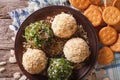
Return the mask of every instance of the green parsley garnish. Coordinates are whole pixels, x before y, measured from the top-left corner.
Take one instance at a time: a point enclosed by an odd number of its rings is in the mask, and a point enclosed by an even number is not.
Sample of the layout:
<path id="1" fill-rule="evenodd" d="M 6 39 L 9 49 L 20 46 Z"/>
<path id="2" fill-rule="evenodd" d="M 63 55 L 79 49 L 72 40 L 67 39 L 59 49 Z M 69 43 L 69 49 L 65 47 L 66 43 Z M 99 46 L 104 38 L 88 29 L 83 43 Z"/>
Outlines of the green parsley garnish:
<path id="1" fill-rule="evenodd" d="M 53 36 L 53 33 L 49 24 L 45 23 L 43 22 L 45 21 L 40 20 L 42 21 L 38 21 L 34 23 L 32 23 L 28 26 L 25 28 L 25 32 L 24 36 L 26 40 L 27 44 L 35 48 L 39 48 L 45 45 L 45 43 L 51 42 L 50 41 Z"/>
<path id="2" fill-rule="evenodd" d="M 66 59 L 62 58 L 57 58 L 59 59 L 55 58 L 52 58 L 50 62 L 50 65 L 48 69 L 48 74 L 49 80 L 68 80 L 72 72 L 73 68 L 74 67 L 70 65 L 70 61 L 69 63 Z"/>

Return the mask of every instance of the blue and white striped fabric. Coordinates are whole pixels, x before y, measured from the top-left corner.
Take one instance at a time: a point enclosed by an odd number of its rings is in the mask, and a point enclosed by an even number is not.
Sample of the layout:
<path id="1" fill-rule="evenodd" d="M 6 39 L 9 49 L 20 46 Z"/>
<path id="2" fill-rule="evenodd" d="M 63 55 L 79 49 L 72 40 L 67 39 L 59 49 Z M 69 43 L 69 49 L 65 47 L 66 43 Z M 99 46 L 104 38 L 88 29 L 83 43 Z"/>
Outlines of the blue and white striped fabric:
<path id="1" fill-rule="evenodd" d="M 65 5 L 69 6 L 68 1 L 69 0 L 29 0 L 28 5 L 29 3 L 29 6 L 23 9 L 19 9 L 11 11 L 9 14 L 11 17 L 13 21 L 12 25 L 11 25 L 8 27 L 16 33 L 18 30 L 23 21 L 33 12 L 39 9 L 40 8 L 51 5 Z M 115 54 L 115 58 L 111 64 L 107 65 L 103 66 L 105 65 L 100 65 L 96 64 L 96 66 L 95 70 L 94 70 L 87 76 L 85 80 L 120 80 L 120 53 L 113 53 Z"/>

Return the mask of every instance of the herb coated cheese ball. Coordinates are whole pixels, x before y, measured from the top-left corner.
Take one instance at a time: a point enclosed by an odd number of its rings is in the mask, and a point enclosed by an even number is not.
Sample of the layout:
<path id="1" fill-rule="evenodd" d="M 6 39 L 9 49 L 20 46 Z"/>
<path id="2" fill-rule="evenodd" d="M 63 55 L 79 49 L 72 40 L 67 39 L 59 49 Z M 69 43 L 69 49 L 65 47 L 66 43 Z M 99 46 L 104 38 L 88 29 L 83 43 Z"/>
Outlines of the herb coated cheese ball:
<path id="1" fill-rule="evenodd" d="M 42 50 L 36 49 L 32 49 L 28 48 L 26 52 L 23 54 L 22 63 L 25 70 L 31 74 L 37 74 L 43 71 L 46 67 L 47 61 L 47 57 L 46 57 L 44 52 Z"/>
<path id="2" fill-rule="evenodd" d="M 69 60 L 71 62 L 75 63 L 79 63 L 84 61 L 90 54 L 89 47 L 87 43 L 81 38 L 73 38 L 69 40 L 65 43 L 63 50 L 64 54 L 68 61 Z"/>
<path id="3" fill-rule="evenodd" d="M 68 38 L 72 36 L 75 32 L 77 29 L 77 24 L 75 19 L 72 15 L 64 13 L 62 13 L 57 15 L 56 15 L 52 23 L 52 29 L 54 33 L 57 37 L 64 38 Z"/>

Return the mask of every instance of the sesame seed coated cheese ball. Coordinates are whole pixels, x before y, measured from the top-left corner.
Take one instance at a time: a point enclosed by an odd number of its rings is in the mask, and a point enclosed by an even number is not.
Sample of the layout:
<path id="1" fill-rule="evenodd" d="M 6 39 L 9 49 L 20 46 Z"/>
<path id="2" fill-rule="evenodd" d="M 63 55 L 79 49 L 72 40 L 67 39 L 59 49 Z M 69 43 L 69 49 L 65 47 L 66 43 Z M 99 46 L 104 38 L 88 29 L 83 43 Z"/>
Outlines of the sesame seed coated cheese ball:
<path id="1" fill-rule="evenodd" d="M 27 72 L 29 72 L 31 74 L 37 74 L 43 71 L 46 67 L 47 61 L 47 57 L 46 57 L 44 52 L 42 50 L 36 49 L 32 49 L 28 48 L 27 50 L 23 55 L 22 62 L 23 66 Z"/>
<path id="2" fill-rule="evenodd" d="M 65 56 L 67 59 L 68 60 L 74 63 L 79 63 L 84 61 L 90 54 L 89 47 L 87 43 L 81 38 L 73 38 L 69 40 L 68 40 L 64 46 L 64 47 L 63 51 Z"/>
<path id="3" fill-rule="evenodd" d="M 72 36 L 75 32 L 77 29 L 77 24 L 75 19 L 72 15 L 64 13 L 63 13 L 56 15 L 52 23 L 52 29 L 55 35 L 61 38 L 68 38 Z"/>

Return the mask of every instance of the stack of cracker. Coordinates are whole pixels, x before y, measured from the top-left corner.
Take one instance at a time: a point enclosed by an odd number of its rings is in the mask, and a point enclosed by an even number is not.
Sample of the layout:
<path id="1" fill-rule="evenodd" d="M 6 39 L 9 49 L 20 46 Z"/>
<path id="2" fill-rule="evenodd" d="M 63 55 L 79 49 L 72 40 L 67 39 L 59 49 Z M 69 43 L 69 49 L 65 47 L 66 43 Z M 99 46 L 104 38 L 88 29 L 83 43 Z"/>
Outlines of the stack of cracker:
<path id="1" fill-rule="evenodd" d="M 69 0 L 72 6 L 78 9 L 79 11 L 83 13 L 92 24 L 97 31 L 97 28 L 100 27 L 100 29 L 96 32 L 98 32 L 99 41 L 104 45 L 99 51 L 98 59 L 98 63 L 101 64 L 105 64 L 103 65 L 111 63 L 114 58 L 113 52 L 120 52 L 120 32 L 119 34 L 120 30 L 120 0 L 104 0 L 104 2 L 103 4 L 101 0 Z"/>

